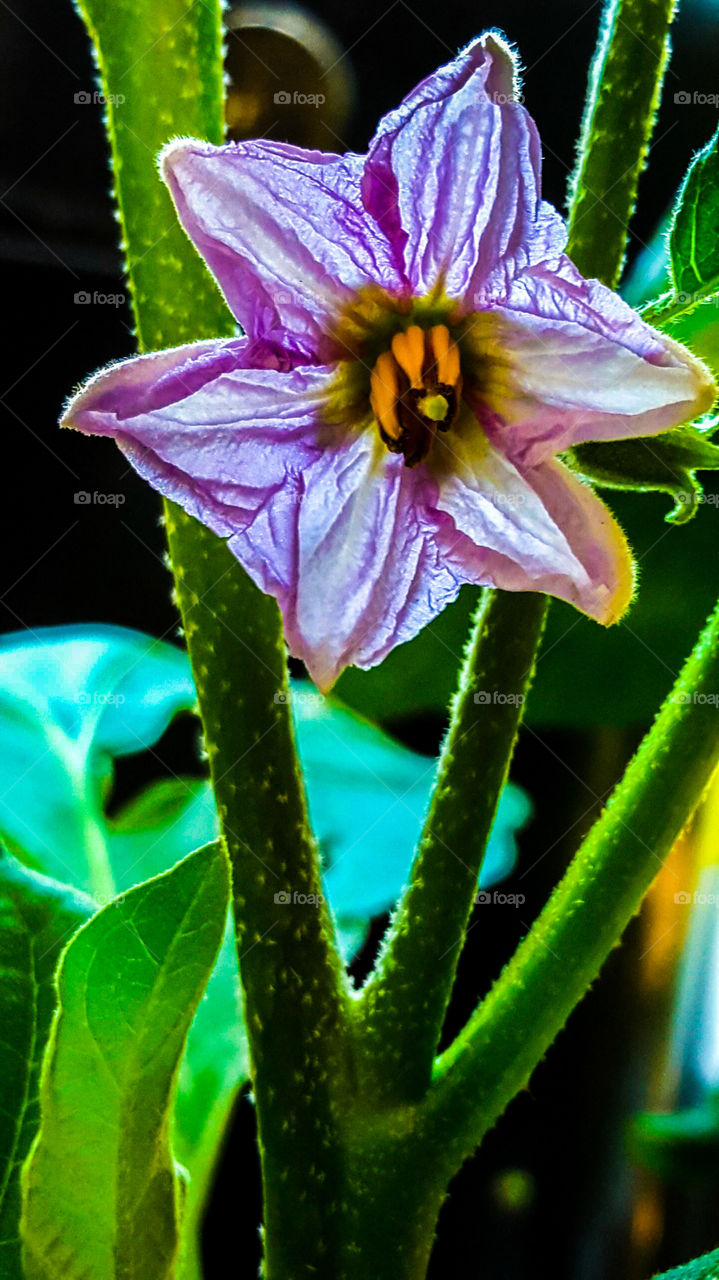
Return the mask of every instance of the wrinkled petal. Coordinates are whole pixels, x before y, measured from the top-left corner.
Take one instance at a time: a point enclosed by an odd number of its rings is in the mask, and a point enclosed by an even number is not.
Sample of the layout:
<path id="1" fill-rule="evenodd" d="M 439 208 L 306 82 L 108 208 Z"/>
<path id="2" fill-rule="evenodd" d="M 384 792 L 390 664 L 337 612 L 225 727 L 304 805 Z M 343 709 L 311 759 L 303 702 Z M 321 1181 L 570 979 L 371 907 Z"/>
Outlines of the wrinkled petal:
<path id="1" fill-rule="evenodd" d="M 400 459 L 379 448 L 373 432 L 358 434 L 344 447 L 326 450 L 303 474 L 305 489 L 301 500 L 283 502 L 283 496 L 259 512 L 255 521 L 230 541 L 231 548 L 260 587 L 279 598 L 290 652 L 303 659 L 319 688 L 328 689 L 344 667 L 351 664 L 374 666 L 397 644 L 410 638 L 454 598 L 463 580 L 444 562 L 436 536 L 443 517 L 430 514 L 426 500 L 434 485 L 422 468 L 408 470 Z"/>
<path id="2" fill-rule="evenodd" d="M 336 370 L 319 366 L 281 368 L 273 354 L 243 338 L 226 341 L 199 342 L 168 351 L 123 361 L 96 375 L 66 407 L 62 423 L 88 433 L 113 436 L 136 470 L 158 490 L 222 536 L 229 537 L 252 518 L 258 509 L 284 488 L 290 497 L 302 488 L 301 474 L 320 451 L 319 434 L 328 428 L 319 424 L 328 389 Z"/>
<path id="3" fill-rule="evenodd" d="M 496 376 L 489 374 L 489 405 L 502 424 L 502 445 L 519 464 L 532 465 L 578 443 L 656 434 L 699 415 L 711 408 L 716 390 L 710 372 L 687 349 L 644 323 L 624 302 L 597 281 L 586 281 L 569 264 L 562 276 L 542 267 L 514 279 L 507 299 L 493 309 L 497 327 L 495 343 L 500 356 Z"/>
<path id="4" fill-rule="evenodd" d="M 187 139 L 171 143 L 161 154 L 161 168 L 183 226 L 215 276 L 234 315 L 250 335 L 274 340 L 283 347 L 287 330 L 308 359 L 326 360 L 337 356 L 337 315 L 356 290 L 373 283 L 400 293 L 407 287 L 397 271 L 385 236 L 363 209 L 360 196 L 361 159 L 350 153 L 342 157 L 271 142 L 243 142 L 218 146 Z"/>
<path id="5" fill-rule="evenodd" d="M 490 32 L 472 43 L 453 61 L 422 82 L 397 109 L 384 117 L 370 146 L 363 185 L 365 203 L 398 250 L 415 293 L 428 293 L 440 280 L 450 297 L 475 299 L 482 282 L 506 259 L 512 260 L 512 269 L 559 254 L 567 237 L 561 217 L 540 199 L 540 143 L 534 122 L 519 102 L 515 61 L 506 43 Z"/>
<path id="6" fill-rule="evenodd" d="M 607 507 L 557 459 L 521 472 L 486 443 L 479 431 L 473 438 L 464 434 L 454 468 L 440 477 L 436 506 L 451 516 L 455 530 L 464 536 L 459 540 L 444 537 L 447 559 L 456 574 L 481 585 L 489 585 L 508 590 L 540 590 L 566 600 L 606 625 L 617 620 L 629 604 L 633 588 L 633 563 L 624 535 Z"/>

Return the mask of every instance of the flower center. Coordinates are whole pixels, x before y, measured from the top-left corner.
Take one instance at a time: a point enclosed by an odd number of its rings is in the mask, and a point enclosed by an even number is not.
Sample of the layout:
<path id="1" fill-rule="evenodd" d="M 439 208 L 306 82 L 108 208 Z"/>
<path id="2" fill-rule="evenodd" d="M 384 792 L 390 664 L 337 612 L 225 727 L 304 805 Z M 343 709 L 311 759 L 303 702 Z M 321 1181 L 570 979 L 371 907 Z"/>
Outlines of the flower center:
<path id="1" fill-rule="evenodd" d="M 415 324 L 393 336 L 390 349 L 379 355 L 371 375 L 370 402 L 382 439 L 390 451 L 403 454 L 407 466 L 415 466 L 427 456 L 437 431 L 447 431 L 456 419 L 460 404 L 462 381 L 458 348 L 444 324 L 435 325 L 426 330 Z"/>

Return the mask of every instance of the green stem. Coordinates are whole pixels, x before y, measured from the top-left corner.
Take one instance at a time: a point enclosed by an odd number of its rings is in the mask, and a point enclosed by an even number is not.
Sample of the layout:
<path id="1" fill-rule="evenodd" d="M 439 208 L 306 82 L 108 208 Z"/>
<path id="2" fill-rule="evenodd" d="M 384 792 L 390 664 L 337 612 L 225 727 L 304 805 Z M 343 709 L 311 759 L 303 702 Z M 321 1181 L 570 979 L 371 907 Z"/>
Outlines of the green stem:
<path id="1" fill-rule="evenodd" d="M 344 1020 L 346 981 L 321 893 L 318 857 L 308 826 L 304 794 L 293 738 L 279 608 L 250 582 L 222 541 L 175 506 L 166 505 L 166 520 L 178 601 L 197 687 L 200 711 L 223 834 L 232 861 L 237 935 L 254 1077 L 265 1194 L 266 1277 L 290 1276 L 296 1258 L 318 1275 L 328 1244 L 328 1203 L 336 1194 L 338 1172 L 333 1127 L 335 1093 L 344 1088 Z M 82 11 L 93 38 L 108 106 L 107 121 L 131 289 L 141 348 L 148 349 L 234 331 L 234 325 L 211 278 L 181 228 L 155 168 L 156 153 L 170 137 L 181 134 L 221 141 L 223 120 L 220 4 L 213 0 L 190 6 L 183 0 L 82 0 Z"/>
<path id="2" fill-rule="evenodd" d="M 269 1278 L 291 1276 L 294 1258 L 317 1268 L 333 1244 L 328 1238 L 327 1203 L 336 1193 L 340 1173 L 332 1104 L 346 1095 L 343 1026 L 347 996 L 344 973 L 322 895 L 316 850 L 308 832 L 303 793 L 292 738 L 285 654 L 275 601 L 262 593 L 237 569 L 222 542 L 174 509 L 168 510 L 167 525 L 178 597 L 195 674 L 215 794 L 233 871 L 235 917 L 253 1069 L 264 1191 L 265 1275 Z"/>
<path id="3" fill-rule="evenodd" d="M 547 598 L 539 594 L 509 594 L 487 591 L 481 602 L 454 705 L 450 728 L 441 755 L 436 786 L 408 888 L 399 907 L 379 963 L 361 995 L 362 1057 L 384 1098 L 417 1099 L 426 1089 L 475 895 L 484 851 L 507 775 L 547 609 Z"/>
<path id="4" fill-rule="evenodd" d="M 454 1169 L 469 1154 L 529 1077 L 614 947 L 701 798 L 719 761 L 719 605 L 663 708 L 615 792 L 535 924 L 488 995 L 451 1047 L 437 1061 L 432 1089 L 425 1100 L 427 1121 L 448 1168 Z"/>
<path id="5" fill-rule="evenodd" d="M 634 208 L 639 177 L 644 166 L 660 96 L 669 50 L 669 31 L 677 0 L 607 0 L 597 49 L 592 65 L 577 162 L 570 188 L 569 236 L 568 251 L 579 270 L 615 287 L 621 273 L 628 227 Z"/>
<path id="6" fill-rule="evenodd" d="M 714 277 L 707 287 L 691 295 L 679 294 L 668 292 L 640 308 L 640 314 L 646 322 L 662 329 L 671 322 L 689 315 L 703 305 L 716 301 L 719 288 L 719 280 Z"/>

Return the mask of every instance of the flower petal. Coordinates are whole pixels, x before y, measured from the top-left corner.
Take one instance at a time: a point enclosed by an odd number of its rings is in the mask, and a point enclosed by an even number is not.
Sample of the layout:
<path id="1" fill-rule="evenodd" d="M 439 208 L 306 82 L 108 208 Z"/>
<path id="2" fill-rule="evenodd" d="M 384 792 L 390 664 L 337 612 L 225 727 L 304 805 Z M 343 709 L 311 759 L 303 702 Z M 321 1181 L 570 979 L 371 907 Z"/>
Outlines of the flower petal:
<path id="1" fill-rule="evenodd" d="M 272 340 L 284 349 L 288 330 L 307 359 L 335 359 L 338 345 L 334 339 L 338 312 L 358 288 L 372 283 L 402 293 L 407 285 L 397 272 L 389 243 L 362 206 L 359 187 L 362 160 L 351 153 L 341 157 L 270 142 L 244 142 L 217 146 L 183 138 L 168 145 L 161 154 L 161 168 L 183 226 L 215 276 L 233 313 L 250 336 Z"/>
<path id="2" fill-rule="evenodd" d="M 519 102 L 516 64 L 508 46 L 495 33 L 486 33 L 467 47 L 457 58 L 421 83 L 398 108 L 383 119 L 370 146 L 363 184 L 364 201 L 387 235 L 403 254 L 405 269 L 416 294 L 428 293 L 439 281 L 451 298 L 475 298 L 483 281 L 506 259 L 519 266 L 559 254 L 567 237 L 561 217 L 540 199 L 540 143 L 534 122 Z"/>
<path id="3" fill-rule="evenodd" d="M 374 432 L 362 432 L 342 448 L 325 450 L 303 474 L 305 488 L 301 501 L 284 502 L 282 494 L 260 511 L 252 524 L 232 539 L 229 545 L 258 585 L 278 598 L 284 617 L 285 631 L 291 653 L 303 659 L 315 684 L 326 691 L 346 665 L 374 666 L 397 644 L 410 638 L 453 599 L 464 579 L 444 563 L 437 535 L 443 516 L 429 514 L 427 499 L 434 486 L 422 468 L 407 469 L 401 458 L 387 453 Z"/>
<path id="4" fill-rule="evenodd" d="M 514 278 L 507 298 L 494 305 L 492 323 L 497 325 L 491 341 L 502 361 L 494 381 L 490 369 L 487 399 L 493 414 L 502 421 L 501 444 L 520 465 L 532 465 L 585 440 L 608 440 L 656 434 L 708 411 L 717 391 L 708 369 L 683 346 L 648 326 L 620 298 L 596 280 L 586 281 L 566 259 L 557 273 L 545 265 Z M 484 328 L 478 316 L 477 334 Z"/>
<path id="5" fill-rule="evenodd" d="M 290 496 L 302 488 L 301 472 L 319 454 L 318 423 L 335 370 L 321 366 L 282 368 L 276 356 L 244 338 L 225 341 L 203 341 L 167 351 L 123 361 L 96 375 L 67 406 L 62 423 L 88 433 L 113 436 L 138 473 L 162 493 L 226 538 L 252 519 L 258 508 L 284 487 Z"/>
<path id="6" fill-rule="evenodd" d="M 455 465 L 439 478 L 437 508 L 451 516 L 455 530 L 464 536 L 459 540 L 443 539 L 450 569 L 465 580 L 509 590 L 537 590 L 565 599 L 604 624 L 614 622 L 628 606 L 633 591 L 633 562 L 624 536 L 608 508 L 558 460 L 549 461 L 521 473 L 478 434 L 454 441 Z"/>

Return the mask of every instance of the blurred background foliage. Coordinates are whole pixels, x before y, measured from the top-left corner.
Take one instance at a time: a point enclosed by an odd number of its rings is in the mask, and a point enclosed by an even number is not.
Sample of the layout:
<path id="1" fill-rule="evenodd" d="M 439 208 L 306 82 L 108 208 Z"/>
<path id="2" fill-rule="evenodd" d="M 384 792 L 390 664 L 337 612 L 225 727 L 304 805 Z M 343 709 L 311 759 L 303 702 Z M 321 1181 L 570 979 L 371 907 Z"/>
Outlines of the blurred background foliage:
<path id="1" fill-rule="evenodd" d="M 5 286 L 5 379 L 0 399 L 15 504 L 3 504 L 2 631 L 25 633 L 25 660 L 40 627 L 103 622 L 105 654 L 84 661 L 30 676 L 22 717 L 0 679 L 0 831 L 28 863 L 101 896 L 164 867 L 205 839 L 213 821 L 185 663 L 178 649 L 157 499 L 107 442 L 59 436 L 55 425 L 63 398 L 88 372 L 133 349 L 94 71 L 83 28 L 67 2 L 41 8 L 27 0 L 0 5 L 5 70 L 0 85 L 0 240 Z M 719 914 L 708 890 L 719 842 L 719 812 L 714 801 L 663 870 L 641 916 L 535 1077 L 457 1180 L 444 1211 L 431 1276 L 523 1277 L 538 1269 L 561 1280 L 637 1280 L 715 1245 L 719 1202 L 715 1115 Z M 535 917 L 671 682 L 718 593 L 719 490 L 708 474 L 704 501 L 688 526 L 666 524 L 670 501 L 663 495 L 608 495 L 640 561 L 640 593 L 627 619 L 608 633 L 555 602 L 520 741 L 496 849 L 509 873 L 517 827 L 520 857 L 506 886 L 525 897 L 523 909 L 477 907 L 446 1032 L 455 1032 Z M 543 134 L 545 196 L 563 208 L 600 10 L 599 1 L 451 0 L 440 9 L 424 0 L 371 0 L 359 7 L 316 1 L 310 10 L 286 5 L 231 5 L 228 10 L 228 123 L 234 136 L 267 136 L 338 151 L 364 148 L 381 111 L 483 27 L 498 25 L 518 45 L 525 67 L 525 99 Z M 454 606 L 373 672 L 347 672 L 336 690 L 345 708 L 308 704 L 298 728 L 314 817 L 344 916 L 348 952 L 370 937 L 351 967 L 359 981 L 378 942 L 421 815 L 477 593 L 466 588 Z M 673 36 L 674 53 L 629 245 L 624 295 L 636 305 L 662 291 L 666 266 L 662 227 L 691 156 L 716 130 L 719 0 L 685 0 Z M 260 1205 L 251 1107 L 240 1098 L 225 1151 L 229 1191 L 214 1196 L 204 1228 L 207 1276 L 221 1276 L 228 1231 L 254 1271 Z M 76 695 L 106 662 L 109 638 L 135 645 L 140 632 L 164 641 L 139 665 L 146 687 L 162 690 L 156 704 L 131 687 L 133 742 L 111 715 L 96 715 L 91 734 Z M 177 1110 L 182 1156 L 190 1164 L 204 1106 L 220 1096 L 220 1129 L 242 1074 L 212 1075 L 243 1052 L 232 1033 L 220 1052 L 184 1069 Z M 228 1025 L 222 1010 L 238 996 L 232 949 L 226 946 L 213 982 L 224 985 L 218 1002 L 211 989 L 194 1022 L 194 1044 L 217 1046 Z M 674 326 L 715 368 L 719 362 L 719 316 L 704 309 Z M 384 804 L 378 832 L 340 860 L 354 809 Z M 18 677 L 12 635 L 0 648 L 9 683 Z M 35 758 L 43 788 L 19 780 L 19 763 Z M 82 815 L 66 782 L 84 780 Z M 247 1177 L 240 1211 L 236 1198 L 237 1161 Z M 276 100 L 286 94 L 325 99 L 319 103 Z M 381 737 L 350 709 L 390 732 Z"/>

